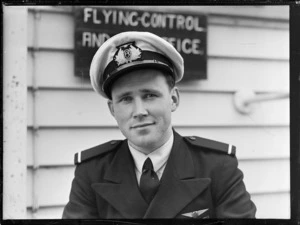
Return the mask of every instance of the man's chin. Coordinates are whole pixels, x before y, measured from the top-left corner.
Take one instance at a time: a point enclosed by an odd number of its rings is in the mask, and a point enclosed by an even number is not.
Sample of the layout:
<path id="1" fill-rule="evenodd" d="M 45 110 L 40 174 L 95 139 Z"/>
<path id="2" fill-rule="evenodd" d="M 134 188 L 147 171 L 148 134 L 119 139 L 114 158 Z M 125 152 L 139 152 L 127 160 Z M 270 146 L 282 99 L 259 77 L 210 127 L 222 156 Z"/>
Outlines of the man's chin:
<path id="1" fill-rule="evenodd" d="M 151 126 L 146 126 L 148 127 L 143 127 L 134 129 L 133 132 L 134 130 L 134 135 L 140 136 L 142 138 L 146 136 L 151 135 L 151 131 L 153 132 L 151 128 Z"/>
<path id="2" fill-rule="evenodd" d="M 136 150 L 143 150 L 144 153 L 149 153 L 153 150 L 154 150 L 157 143 L 157 142 L 150 139 L 144 137 L 144 138 L 137 140 L 137 139 L 130 141 L 134 146 L 132 146 L 138 149 Z"/>

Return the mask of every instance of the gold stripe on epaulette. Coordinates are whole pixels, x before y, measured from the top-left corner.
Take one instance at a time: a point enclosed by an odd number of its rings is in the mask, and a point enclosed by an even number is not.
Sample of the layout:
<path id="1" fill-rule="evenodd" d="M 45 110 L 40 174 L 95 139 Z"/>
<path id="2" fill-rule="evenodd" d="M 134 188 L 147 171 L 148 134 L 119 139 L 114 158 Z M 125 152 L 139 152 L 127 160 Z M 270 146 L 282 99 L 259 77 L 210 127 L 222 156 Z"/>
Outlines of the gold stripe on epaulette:
<path id="1" fill-rule="evenodd" d="M 78 163 L 81 163 L 81 152 L 82 151 L 78 152 L 78 156 L 77 159 Z"/>
<path id="2" fill-rule="evenodd" d="M 232 151 L 232 145 L 228 144 L 228 154 L 231 155 Z"/>

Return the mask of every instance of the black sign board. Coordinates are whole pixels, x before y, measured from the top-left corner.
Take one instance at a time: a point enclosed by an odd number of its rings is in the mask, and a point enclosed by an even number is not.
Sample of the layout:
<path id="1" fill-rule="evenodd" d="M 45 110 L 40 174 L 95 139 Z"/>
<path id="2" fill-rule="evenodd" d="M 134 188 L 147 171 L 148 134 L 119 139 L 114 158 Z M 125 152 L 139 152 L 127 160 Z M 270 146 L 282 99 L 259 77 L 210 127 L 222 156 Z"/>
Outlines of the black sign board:
<path id="1" fill-rule="evenodd" d="M 83 7 L 81 6 L 74 9 L 75 17 L 75 74 L 78 76 L 88 77 L 90 64 L 94 54 L 101 45 L 109 38 L 118 33 L 125 31 L 146 31 L 151 32 L 169 41 L 178 51 L 184 59 L 185 71 L 183 80 L 206 79 L 207 64 L 206 56 L 207 34 L 207 19 L 205 15 L 201 14 L 169 13 L 165 12 L 145 11 L 140 10 L 93 7 Z"/>

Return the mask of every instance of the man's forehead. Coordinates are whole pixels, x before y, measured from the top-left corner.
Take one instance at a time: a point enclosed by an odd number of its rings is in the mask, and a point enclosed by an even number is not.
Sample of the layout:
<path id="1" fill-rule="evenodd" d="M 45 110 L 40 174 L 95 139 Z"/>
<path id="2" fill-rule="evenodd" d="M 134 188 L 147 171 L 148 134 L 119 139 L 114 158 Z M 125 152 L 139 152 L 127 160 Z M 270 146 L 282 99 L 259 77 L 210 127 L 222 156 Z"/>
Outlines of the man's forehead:
<path id="1" fill-rule="evenodd" d="M 125 86 L 123 85 L 129 86 L 133 86 L 137 84 L 140 85 L 153 85 L 153 83 L 159 84 L 160 83 L 165 83 L 165 78 L 166 74 L 159 70 L 153 69 L 141 69 L 137 70 L 134 70 L 124 74 L 114 82 L 112 86 Z"/>
<path id="2" fill-rule="evenodd" d="M 123 77 L 123 79 L 118 80 L 113 84 L 111 92 L 113 97 L 114 96 L 127 95 L 140 94 L 152 92 L 154 92 L 158 93 L 163 92 L 164 89 L 168 90 L 168 86 L 164 75 L 160 74 L 155 75 L 151 76 L 147 76 L 147 74 L 142 74 L 139 76 L 140 75 L 135 75 L 128 77 Z"/>

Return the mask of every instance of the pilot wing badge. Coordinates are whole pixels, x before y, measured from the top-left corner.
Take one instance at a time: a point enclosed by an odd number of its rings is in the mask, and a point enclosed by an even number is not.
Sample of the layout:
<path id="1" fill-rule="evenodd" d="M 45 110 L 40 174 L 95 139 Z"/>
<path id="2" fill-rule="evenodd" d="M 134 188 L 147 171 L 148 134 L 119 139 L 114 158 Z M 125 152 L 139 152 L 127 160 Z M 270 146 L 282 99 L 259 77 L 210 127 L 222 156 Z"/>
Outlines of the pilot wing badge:
<path id="1" fill-rule="evenodd" d="M 130 42 L 132 43 L 129 43 L 119 46 L 117 51 L 114 56 L 114 60 L 117 64 L 119 66 L 135 61 L 141 58 L 142 51 L 141 50 L 141 49 L 136 46 L 135 46 L 134 42 Z"/>
<path id="2" fill-rule="evenodd" d="M 208 209 L 202 209 L 204 210 L 200 210 L 187 213 L 182 214 L 183 216 L 191 218 L 209 218 L 208 213 L 207 215 Z"/>

